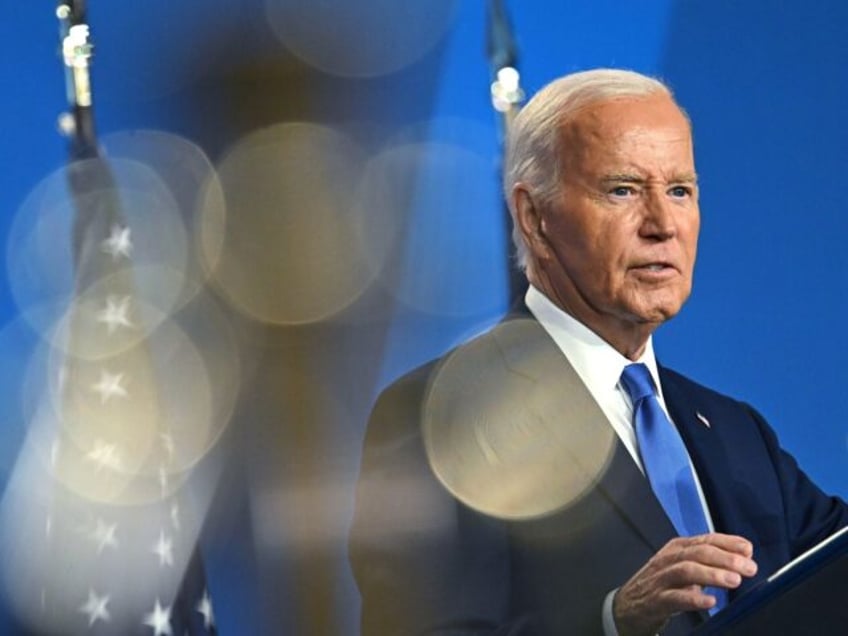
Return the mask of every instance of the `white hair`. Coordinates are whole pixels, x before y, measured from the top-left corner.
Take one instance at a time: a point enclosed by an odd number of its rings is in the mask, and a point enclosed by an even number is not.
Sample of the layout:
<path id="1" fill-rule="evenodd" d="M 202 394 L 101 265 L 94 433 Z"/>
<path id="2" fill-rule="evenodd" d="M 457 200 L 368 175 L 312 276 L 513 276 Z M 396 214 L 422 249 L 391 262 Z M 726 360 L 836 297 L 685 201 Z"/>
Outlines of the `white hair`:
<path id="1" fill-rule="evenodd" d="M 523 271 L 528 267 L 528 251 L 518 226 L 511 190 L 521 181 L 532 189 L 539 203 L 548 203 L 557 195 L 562 176 L 560 157 L 560 128 L 579 110 L 591 103 L 619 97 L 641 97 L 656 94 L 672 95 L 670 89 L 660 81 L 633 71 L 617 69 L 596 69 L 567 75 L 552 81 L 536 93 L 517 114 L 509 130 L 504 158 L 503 187 L 513 221 L 512 237 L 516 250 L 516 262 Z"/>

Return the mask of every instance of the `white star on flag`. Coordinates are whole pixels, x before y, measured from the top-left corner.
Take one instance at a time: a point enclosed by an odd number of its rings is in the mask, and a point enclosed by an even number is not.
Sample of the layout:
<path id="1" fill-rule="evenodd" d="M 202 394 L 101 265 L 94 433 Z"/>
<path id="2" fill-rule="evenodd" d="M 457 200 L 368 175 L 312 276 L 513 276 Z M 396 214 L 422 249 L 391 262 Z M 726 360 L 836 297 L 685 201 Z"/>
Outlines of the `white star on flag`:
<path id="1" fill-rule="evenodd" d="M 88 615 L 88 623 L 90 628 L 97 620 L 102 620 L 107 623 L 110 618 L 110 614 L 107 608 L 107 605 L 110 599 L 109 595 L 99 596 L 92 590 L 89 590 L 88 600 L 79 608 L 80 612 Z"/>
<path id="2" fill-rule="evenodd" d="M 168 565 L 169 566 L 173 566 L 174 562 L 173 551 L 173 541 L 165 536 L 164 531 L 160 531 L 159 539 L 152 549 L 152 552 L 159 557 L 160 566 Z"/>
<path id="3" fill-rule="evenodd" d="M 133 325 L 129 318 L 129 308 L 131 299 L 130 295 L 119 298 L 115 296 L 107 296 L 105 308 L 96 315 L 97 322 L 103 323 L 107 326 L 107 330 L 110 335 L 114 333 L 119 327 L 132 328 Z"/>
<path id="4" fill-rule="evenodd" d="M 96 523 L 96 527 L 91 537 L 97 544 L 97 553 L 101 554 L 106 546 L 115 549 L 119 546 L 116 535 L 117 524 L 106 524 L 103 520 L 98 518 Z"/>
<path id="5" fill-rule="evenodd" d="M 122 466 L 122 461 L 115 444 L 109 444 L 101 440 L 94 441 L 94 447 L 86 456 L 87 459 L 93 462 L 97 465 L 97 473 L 103 468 L 108 468 L 119 471 Z"/>
<path id="6" fill-rule="evenodd" d="M 101 404 L 104 404 L 112 398 L 117 397 L 125 398 L 129 395 L 127 390 L 122 384 L 124 375 L 121 373 L 113 374 L 105 370 L 101 370 L 100 380 L 96 384 L 92 385 L 92 390 L 101 395 Z"/>
<path id="7" fill-rule="evenodd" d="M 214 624 L 214 616 L 212 604 L 208 592 L 208 590 L 204 589 L 203 596 L 197 604 L 196 609 L 204 618 L 204 627 L 209 630 Z"/>
<path id="8" fill-rule="evenodd" d="M 102 250 L 109 254 L 116 260 L 120 257 L 130 258 L 132 247 L 130 228 L 117 225 L 113 225 L 111 229 L 110 236 L 101 243 Z"/>
<path id="9" fill-rule="evenodd" d="M 157 597 L 153 611 L 145 616 L 143 624 L 153 628 L 153 636 L 173 636 L 170 622 L 171 606 L 162 607 Z"/>

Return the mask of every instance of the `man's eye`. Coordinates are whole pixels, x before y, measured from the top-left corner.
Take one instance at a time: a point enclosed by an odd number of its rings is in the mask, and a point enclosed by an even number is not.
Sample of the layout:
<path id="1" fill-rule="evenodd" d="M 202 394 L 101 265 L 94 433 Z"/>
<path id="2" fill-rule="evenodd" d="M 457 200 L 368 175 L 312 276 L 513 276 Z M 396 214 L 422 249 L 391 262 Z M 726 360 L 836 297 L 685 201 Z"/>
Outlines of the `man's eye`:
<path id="1" fill-rule="evenodd" d="M 632 186 L 616 186 L 610 190 L 610 194 L 617 197 L 624 197 L 632 195 L 635 191 Z"/>
<path id="2" fill-rule="evenodd" d="M 670 196 L 677 198 L 683 198 L 688 197 L 691 193 L 690 188 L 683 186 L 675 186 L 669 190 Z"/>

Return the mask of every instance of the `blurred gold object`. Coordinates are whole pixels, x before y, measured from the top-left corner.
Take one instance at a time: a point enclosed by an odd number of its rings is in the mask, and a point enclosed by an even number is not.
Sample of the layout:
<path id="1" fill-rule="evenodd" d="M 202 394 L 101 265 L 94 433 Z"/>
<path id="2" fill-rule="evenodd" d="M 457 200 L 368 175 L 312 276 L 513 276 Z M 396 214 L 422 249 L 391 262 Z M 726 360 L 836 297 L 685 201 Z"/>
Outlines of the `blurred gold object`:
<path id="1" fill-rule="evenodd" d="M 463 503 L 491 516 L 506 519 L 529 519 L 551 514 L 573 504 L 603 475 L 614 446 L 615 433 L 605 422 L 603 414 L 574 371 L 538 323 L 524 318 L 499 325 L 494 331 L 456 350 L 443 362 L 431 384 L 423 409 L 423 436 L 432 469 L 446 488 Z"/>

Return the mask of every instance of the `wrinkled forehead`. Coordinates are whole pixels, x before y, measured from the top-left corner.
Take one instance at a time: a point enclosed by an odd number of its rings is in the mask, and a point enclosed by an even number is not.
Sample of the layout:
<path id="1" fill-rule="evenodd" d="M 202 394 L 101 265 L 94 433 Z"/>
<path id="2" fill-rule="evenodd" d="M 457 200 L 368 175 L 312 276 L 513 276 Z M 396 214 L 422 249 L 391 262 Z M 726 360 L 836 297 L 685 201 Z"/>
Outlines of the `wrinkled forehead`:
<path id="1" fill-rule="evenodd" d="M 635 127 L 648 128 L 676 128 L 691 135 L 691 125 L 687 115 L 669 95 L 656 93 L 645 96 L 619 96 L 591 102 L 561 118 L 558 126 L 561 134 L 608 135 L 614 135 Z"/>
<path id="2" fill-rule="evenodd" d="M 569 163 L 575 160 L 583 162 L 604 157 L 611 160 L 618 156 L 635 160 L 657 161 L 671 165 L 676 170 L 692 170 L 694 161 L 692 151 L 691 125 L 686 115 L 668 95 L 655 94 L 644 97 L 623 97 L 594 102 L 585 106 L 561 122 L 559 126 L 560 146 L 560 160 Z"/>

